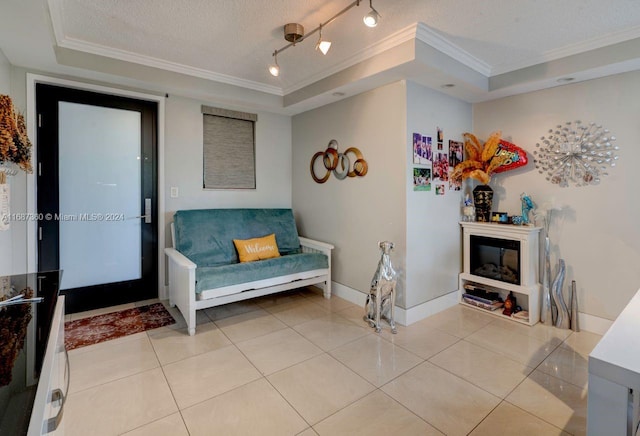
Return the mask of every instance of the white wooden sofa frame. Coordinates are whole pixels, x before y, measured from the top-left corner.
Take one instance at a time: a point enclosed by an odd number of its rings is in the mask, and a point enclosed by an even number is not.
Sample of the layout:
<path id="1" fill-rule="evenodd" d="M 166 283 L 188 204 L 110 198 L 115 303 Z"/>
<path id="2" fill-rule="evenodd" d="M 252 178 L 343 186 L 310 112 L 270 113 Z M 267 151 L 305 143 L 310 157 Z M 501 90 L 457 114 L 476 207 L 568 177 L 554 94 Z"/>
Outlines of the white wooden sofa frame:
<path id="1" fill-rule="evenodd" d="M 328 259 L 328 268 L 308 271 L 280 276 L 251 282 L 237 284 L 209 290 L 203 290 L 196 299 L 195 282 L 197 265 L 174 248 L 164 248 L 168 261 L 168 279 L 169 301 L 171 307 L 178 307 L 186 321 L 189 336 L 195 335 L 196 325 L 196 311 L 225 304 L 312 285 L 320 285 L 323 290 L 323 294 L 326 299 L 331 298 L 331 253 L 333 245 L 299 236 L 302 252 L 306 253 L 315 252 L 325 254 Z M 175 247 L 175 226 L 171 222 L 171 229 L 172 247 Z"/>

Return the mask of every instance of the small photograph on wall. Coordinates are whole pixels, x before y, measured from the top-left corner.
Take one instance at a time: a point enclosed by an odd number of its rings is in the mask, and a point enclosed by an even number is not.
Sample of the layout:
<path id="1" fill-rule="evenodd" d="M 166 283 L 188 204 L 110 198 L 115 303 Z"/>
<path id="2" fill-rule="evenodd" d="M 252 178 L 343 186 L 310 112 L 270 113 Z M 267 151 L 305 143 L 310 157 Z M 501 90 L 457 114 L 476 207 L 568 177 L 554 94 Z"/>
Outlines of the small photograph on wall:
<path id="1" fill-rule="evenodd" d="M 433 177 L 441 180 L 442 181 L 447 181 L 448 179 L 449 168 L 448 159 L 447 153 L 437 152 L 434 154 L 433 167 Z"/>
<path id="2" fill-rule="evenodd" d="M 422 136 L 420 133 L 413 133 L 413 163 L 423 165 L 431 162 L 432 155 L 431 144 L 431 137 Z"/>
<path id="3" fill-rule="evenodd" d="M 444 140 L 443 139 L 443 131 L 441 128 L 437 127 L 437 149 L 439 150 L 443 150 L 443 144 Z"/>
<path id="4" fill-rule="evenodd" d="M 413 167 L 413 187 L 414 191 L 431 191 L 431 174 L 432 176 L 431 168 L 421 168 Z"/>
<path id="5" fill-rule="evenodd" d="M 449 189 L 455 191 L 461 191 L 461 180 L 454 180 L 451 178 L 449 178 Z M 450 170 L 453 171 L 452 167 Z"/>
<path id="6" fill-rule="evenodd" d="M 435 193 L 437 196 L 441 196 L 445 195 L 446 187 L 446 185 L 442 183 L 438 183 L 436 184 L 435 185 Z"/>
<path id="7" fill-rule="evenodd" d="M 431 163 L 433 157 L 432 148 L 432 138 L 429 136 L 423 136 L 422 138 L 422 142 L 424 147 L 425 153 L 425 157 L 427 161 L 427 162 Z"/>
<path id="8" fill-rule="evenodd" d="M 457 165 L 462 162 L 463 158 L 463 143 L 457 141 L 449 140 L 449 166 L 453 168 Z"/>

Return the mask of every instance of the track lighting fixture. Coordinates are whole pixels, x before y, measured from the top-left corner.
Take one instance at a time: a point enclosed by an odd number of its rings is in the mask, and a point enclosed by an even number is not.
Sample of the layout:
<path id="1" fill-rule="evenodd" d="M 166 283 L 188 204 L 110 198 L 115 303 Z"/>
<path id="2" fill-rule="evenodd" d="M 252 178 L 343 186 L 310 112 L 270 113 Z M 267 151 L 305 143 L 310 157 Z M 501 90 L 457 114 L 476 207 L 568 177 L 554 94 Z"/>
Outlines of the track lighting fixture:
<path id="1" fill-rule="evenodd" d="M 318 27 L 305 34 L 303 25 L 296 23 L 289 23 L 284 26 L 284 39 L 290 42 L 283 47 L 274 51 L 272 56 L 274 57 L 274 64 L 270 65 L 268 69 L 271 74 L 276 77 L 279 75 L 280 69 L 277 60 L 277 55 L 281 52 L 303 41 L 314 33 L 319 32 L 319 38 L 314 49 L 321 51 L 325 56 L 330 49 L 332 42 L 322 39 L 322 28 L 331 23 L 340 16 L 355 6 L 359 6 L 362 0 L 355 0 L 350 4 L 325 22 L 320 24 Z M 363 19 L 364 23 L 369 27 L 376 27 L 381 16 L 372 6 L 372 0 L 369 0 L 370 11 Z"/>
<path id="2" fill-rule="evenodd" d="M 315 49 L 321 51 L 323 55 L 326 55 L 330 48 L 332 43 L 330 41 L 324 40 L 322 38 L 322 24 L 320 24 L 319 29 L 319 38 L 317 43 Z"/>
<path id="3" fill-rule="evenodd" d="M 371 27 L 376 27 L 381 16 L 380 15 L 375 8 L 373 8 L 372 4 L 372 0 L 369 1 L 371 11 L 363 17 L 363 21 L 366 26 Z"/>

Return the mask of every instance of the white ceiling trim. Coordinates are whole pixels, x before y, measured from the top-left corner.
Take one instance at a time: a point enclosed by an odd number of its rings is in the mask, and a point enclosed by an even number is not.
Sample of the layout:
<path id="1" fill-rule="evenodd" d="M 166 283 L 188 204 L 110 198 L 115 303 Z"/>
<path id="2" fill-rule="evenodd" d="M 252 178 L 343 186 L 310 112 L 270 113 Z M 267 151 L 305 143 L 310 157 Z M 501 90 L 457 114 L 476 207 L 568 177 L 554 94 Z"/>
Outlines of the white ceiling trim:
<path id="1" fill-rule="evenodd" d="M 487 78 L 490 74 L 492 69 L 490 65 L 467 52 L 433 30 L 423 23 L 417 23 L 416 39 L 421 41 L 483 75 Z"/>
<path id="2" fill-rule="evenodd" d="M 185 65 L 110 47 L 68 37 L 64 33 L 63 19 L 61 1 L 49 0 L 50 15 L 56 43 L 60 47 L 84 52 L 161 69 L 201 78 L 281 96 L 283 95 L 282 89 L 279 87 L 239 78 Z"/>
<path id="3" fill-rule="evenodd" d="M 505 64 L 491 69 L 491 76 L 507 73 L 539 64 L 553 61 L 592 50 L 638 38 L 640 38 L 640 25 L 632 28 L 618 31 L 601 37 L 591 39 L 543 53 L 539 56 L 534 56 L 521 61 Z"/>
<path id="4" fill-rule="evenodd" d="M 414 23 L 392 34 L 376 43 L 364 48 L 348 59 L 329 68 L 313 75 L 307 79 L 284 89 L 284 94 L 286 95 L 303 88 L 352 66 L 360 63 L 368 59 L 378 55 L 387 50 L 395 47 L 405 42 L 416 38 L 416 31 L 419 23 Z"/>
<path id="5" fill-rule="evenodd" d="M 283 95 L 282 89 L 278 87 L 214 72 L 207 70 L 189 66 L 127 51 L 90 43 L 72 38 L 65 37 L 63 41 L 57 41 L 58 46 L 65 48 L 107 57 L 183 74 L 250 89 L 280 96 Z"/>
<path id="6" fill-rule="evenodd" d="M 58 44 L 64 39 L 64 16 L 62 12 L 62 0 L 48 0 L 49 13 L 54 34 L 55 39 Z"/>

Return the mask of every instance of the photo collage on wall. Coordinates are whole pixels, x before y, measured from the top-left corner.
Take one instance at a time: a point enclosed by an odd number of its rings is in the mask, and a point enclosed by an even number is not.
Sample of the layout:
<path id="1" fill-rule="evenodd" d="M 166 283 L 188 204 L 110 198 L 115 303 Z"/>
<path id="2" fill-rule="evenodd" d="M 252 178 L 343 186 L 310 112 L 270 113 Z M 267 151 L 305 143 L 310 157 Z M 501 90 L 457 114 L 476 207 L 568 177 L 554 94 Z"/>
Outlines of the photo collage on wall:
<path id="1" fill-rule="evenodd" d="M 448 186 L 449 190 L 461 191 L 461 183 L 453 181 L 449 176 L 455 166 L 463 160 L 463 143 L 458 141 L 449 140 L 448 147 L 445 146 L 444 135 L 443 131 L 440 127 L 436 127 L 436 144 L 434 149 L 432 145 L 432 137 L 424 135 L 420 133 L 413 133 L 412 137 L 413 145 L 413 183 L 414 191 L 431 191 L 431 186 L 433 183 L 435 195 L 445 195 Z"/>
<path id="2" fill-rule="evenodd" d="M 432 157 L 433 153 L 432 146 L 432 138 L 429 136 L 424 136 L 419 133 L 413 133 L 413 164 L 420 165 L 419 167 L 413 166 L 413 183 L 414 191 L 431 191 L 432 171 Z"/>

